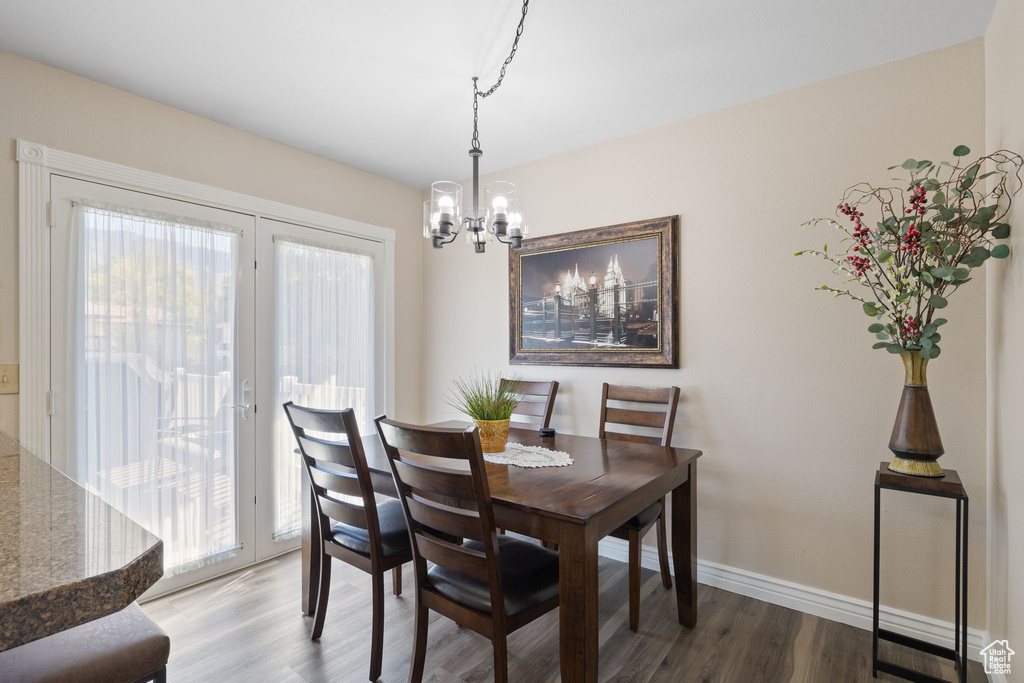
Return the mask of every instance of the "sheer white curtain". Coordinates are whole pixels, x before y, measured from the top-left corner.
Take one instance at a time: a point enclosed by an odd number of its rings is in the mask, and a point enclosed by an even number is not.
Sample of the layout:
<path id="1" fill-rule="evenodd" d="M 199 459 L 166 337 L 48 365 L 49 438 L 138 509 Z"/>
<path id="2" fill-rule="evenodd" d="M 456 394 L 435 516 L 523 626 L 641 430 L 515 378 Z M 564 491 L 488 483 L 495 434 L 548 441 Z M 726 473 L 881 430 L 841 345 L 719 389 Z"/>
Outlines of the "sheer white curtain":
<path id="1" fill-rule="evenodd" d="M 76 203 L 70 253 L 71 371 L 69 475 L 164 540 L 166 574 L 180 573 L 216 560 L 237 548 L 235 414 L 229 407 L 235 384 L 235 319 L 238 237 L 230 229 L 185 218 L 136 211 L 129 208 Z"/>
<path id="2" fill-rule="evenodd" d="M 275 355 L 277 394 L 275 405 L 275 471 L 277 500 L 275 516 L 275 537 L 284 537 L 298 532 L 301 524 L 301 465 L 292 433 L 281 405 L 290 400 L 300 405 L 328 409 L 353 408 L 365 435 L 370 427 L 370 408 L 373 404 L 373 257 L 324 245 L 276 235 L 274 241 L 276 285 Z"/>

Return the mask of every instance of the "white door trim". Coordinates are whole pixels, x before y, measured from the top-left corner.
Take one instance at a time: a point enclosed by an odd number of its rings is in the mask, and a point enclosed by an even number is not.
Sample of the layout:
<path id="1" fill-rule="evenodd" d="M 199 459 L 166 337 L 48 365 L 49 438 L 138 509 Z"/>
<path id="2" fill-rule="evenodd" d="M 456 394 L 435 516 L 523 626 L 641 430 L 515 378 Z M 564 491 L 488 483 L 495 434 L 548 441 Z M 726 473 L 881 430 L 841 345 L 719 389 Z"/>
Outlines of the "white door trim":
<path id="1" fill-rule="evenodd" d="M 50 305 L 49 296 L 50 268 L 49 202 L 51 174 L 57 173 L 182 200 L 289 222 L 293 222 L 356 237 L 383 242 L 385 249 L 386 303 L 387 349 L 386 403 L 390 415 L 394 404 L 394 320 L 395 230 L 288 205 L 67 152 L 37 143 L 18 139 L 16 156 L 19 166 L 19 333 L 20 358 L 19 441 L 28 449 L 49 462 L 50 455 L 48 395 L 50 384 Z"/>

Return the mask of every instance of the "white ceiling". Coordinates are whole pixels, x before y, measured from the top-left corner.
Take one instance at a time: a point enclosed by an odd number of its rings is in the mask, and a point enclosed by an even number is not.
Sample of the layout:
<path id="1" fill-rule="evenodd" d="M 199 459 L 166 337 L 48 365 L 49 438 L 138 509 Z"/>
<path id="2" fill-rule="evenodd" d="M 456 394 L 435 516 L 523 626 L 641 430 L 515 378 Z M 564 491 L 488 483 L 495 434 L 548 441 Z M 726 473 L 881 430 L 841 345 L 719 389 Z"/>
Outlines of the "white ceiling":
<path id="1" fill-rule="evenodd" d="M 490 87 L 510 47 L 520 9 L 518 0 L 0 0 L 0 48 L 419 189 L 436 179 L 468 177 L 471 128 L 471 75 Z M 517 56 L 500 91 L 480 104 L 482 171 L 492 171 L 739 103 L 743 101 L 983 36 L 997 0 L 533 0 Z"/>

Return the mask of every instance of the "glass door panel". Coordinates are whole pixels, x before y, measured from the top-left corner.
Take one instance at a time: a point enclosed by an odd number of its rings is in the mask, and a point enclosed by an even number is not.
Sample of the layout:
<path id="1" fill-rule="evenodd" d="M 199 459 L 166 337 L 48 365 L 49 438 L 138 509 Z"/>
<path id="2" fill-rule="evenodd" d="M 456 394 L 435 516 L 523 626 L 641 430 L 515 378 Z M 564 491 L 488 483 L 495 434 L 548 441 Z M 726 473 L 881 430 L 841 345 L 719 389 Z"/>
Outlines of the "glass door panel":
<path id="1" fill-rule="evenodd" d="M 252 400 L 245 390 L 252 376 L 252 356 L 239 341 L 251 339 L 252 316 L 245 296 L 252 297 L 251 263 L 253 217 L 61 177 L 51 184 L 58 210 L 58 235 L 53 239 L 54 263 L 67 263 L 66 271 L 55 274 L 53 296 L 54 338 L 69 340 L 63 353 L 54 353 L 54 465 L 164 540 L 165 577 L 154 590 L 162 592 L 253 561 L 253 483 L 252 433 L 247 410 L 237 407 Z"/>
<path id="2" fill-rule="evenodd" d="M 274 502 L 270 514 L 260 513 L 268 528 L 260 534 L 266 541 L 260 552 L 269 555 L 295 546 L 301 526 L 301 466 L 293 435 L 281 406 L 287 402 L 324 409 L 353 408 L 364 434 L 370 433 L 372 417 L 380 412 L 374 346 L 377 301 L 374 294 L 379 276 L 376 260 L 381 250 L 381 244 L 314 229 L 262 219 L 261 226 L 269 229 L 260 238 L 265 247 L 258 270 L 261 288 L 266 275 L 273 290 L 273 317 L 264 324 L 273 327 L 259 338 L 273 340 L 262 359 L 273 369 L 271 425 L 263 424 L 269 431 L 271 478 L 266 489 Z"/>

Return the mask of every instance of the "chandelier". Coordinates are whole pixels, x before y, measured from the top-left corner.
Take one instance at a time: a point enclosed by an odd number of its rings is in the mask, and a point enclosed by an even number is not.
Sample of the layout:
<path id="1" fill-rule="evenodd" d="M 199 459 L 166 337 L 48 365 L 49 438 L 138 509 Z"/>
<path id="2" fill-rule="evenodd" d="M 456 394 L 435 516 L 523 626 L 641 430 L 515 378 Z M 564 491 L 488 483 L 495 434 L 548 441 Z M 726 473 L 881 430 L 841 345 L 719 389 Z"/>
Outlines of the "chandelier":
<path id="1" fill-rule="evenodd" d="M 431 239 L 433 248 L 441 248 L 455 239 L 465 225 L 467 241 L 472 244 L 476 253 L 484 253 L 486 244 L 494 239 L 517 248 L 521 246 L 522 240 L 528 233 L 524 202 L 515 196 L 515 186 L 512 182 L 496 181 L 488 184 L 484 189 L 484 207 L 479 206 L 479 160 L 482 155 L 478 132 L 478 112 L 479 100 L 489 97 L 499 88 L 516 53 L 527 13 L 529 0 L 524 0 L 520 19 L 510 53 L 502 65 L 497 82 L 484 92 L 478 88 L 478 77 L 473 77 L 473 136 L 469 155 L 472 160 L 472 205 L 470 214 L 463 217 L 461 184 L 449 181 L 438 181 L 431 185 L 431 200 L 424 202 L 424 237 Z"/>

